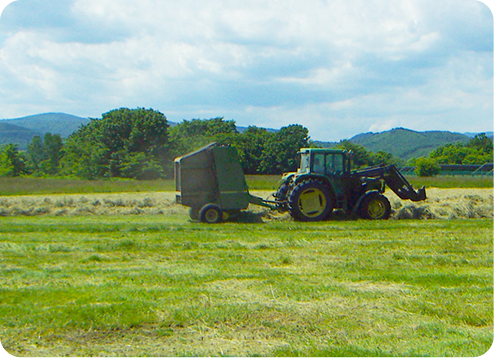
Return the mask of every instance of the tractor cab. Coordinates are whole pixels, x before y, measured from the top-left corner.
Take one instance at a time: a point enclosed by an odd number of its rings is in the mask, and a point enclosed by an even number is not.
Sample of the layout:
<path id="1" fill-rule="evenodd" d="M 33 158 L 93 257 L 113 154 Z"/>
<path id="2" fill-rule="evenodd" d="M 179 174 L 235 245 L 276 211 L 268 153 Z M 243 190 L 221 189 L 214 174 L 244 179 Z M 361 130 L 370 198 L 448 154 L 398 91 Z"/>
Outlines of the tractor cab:
<path id="1" fill-rule="evenodd" d="M 297 174 L 317 174 L 325 176 L 342 176 L 350 173 L 351 167 L 350 152 L 344 150 L 334 149 L 304 148 L 302 148 L 299 153 L 300 157 L 300 165 Z"/>

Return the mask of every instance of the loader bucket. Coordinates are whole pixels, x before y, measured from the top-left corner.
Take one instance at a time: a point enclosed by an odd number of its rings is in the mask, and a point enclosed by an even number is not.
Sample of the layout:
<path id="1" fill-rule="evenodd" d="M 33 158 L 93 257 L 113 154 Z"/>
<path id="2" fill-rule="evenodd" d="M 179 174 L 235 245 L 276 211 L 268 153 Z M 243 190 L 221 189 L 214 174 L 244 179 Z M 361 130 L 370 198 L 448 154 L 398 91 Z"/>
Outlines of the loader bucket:
<path id="1" fill-rule="evenodd" d="M 415 202 L 425 200 L 426 196 L 425 187 L 420 188 L 416 191 L 413 187 L 399 171 L 392 165 L 391 165 L 387 174 L 384 178 L 387 185 L 402 199 L 407 200 L 407 199 Z"/>

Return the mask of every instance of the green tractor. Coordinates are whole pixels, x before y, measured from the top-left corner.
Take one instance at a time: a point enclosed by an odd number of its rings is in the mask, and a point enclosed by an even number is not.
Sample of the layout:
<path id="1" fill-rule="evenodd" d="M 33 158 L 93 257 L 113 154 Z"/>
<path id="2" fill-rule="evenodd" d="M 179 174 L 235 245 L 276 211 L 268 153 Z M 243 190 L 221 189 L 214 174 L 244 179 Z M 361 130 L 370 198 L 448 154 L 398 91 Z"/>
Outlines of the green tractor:
<path id="1" fill-rule="evenodd" d="M 374 167 L 355 171 L 351 171 L 351 152 L 335 149 L 302 148 L 300 152 L 300 167 L 296 173 L 288 173 L 284 174 L 277 191 L 274 195 L 277 206 L 281 210 L 288 210 L 294 219 L 300 221 L 318 221 L 327 219 L 335 209 L 341 209 L 351 215 L 356 214 L 365 219 L 378 220 L 389 219 L 391 212 L 390 201 L 383 195 L 386 185 L 402 199 L 416 201 L 426 200 L 425 188 L 415 190 L 394 165 Z"/>

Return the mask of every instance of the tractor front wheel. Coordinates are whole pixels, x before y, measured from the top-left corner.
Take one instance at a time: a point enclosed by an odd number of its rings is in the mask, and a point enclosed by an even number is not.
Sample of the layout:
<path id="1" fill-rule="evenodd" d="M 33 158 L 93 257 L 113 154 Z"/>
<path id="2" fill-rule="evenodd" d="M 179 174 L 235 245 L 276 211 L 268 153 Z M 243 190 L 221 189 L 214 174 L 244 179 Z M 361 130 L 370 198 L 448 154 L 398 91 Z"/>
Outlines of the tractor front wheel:
<path id="1" fill-rule="evenodd" d="M 362 218 L 372 220 L 386 220 L 390 217 L 391 211 L 391 206 L 389 200 L 383 195 L 379 193 L 373 193 L 366 196 L 362 201 L 360 205 L 359 211 Z"/>
<path id="2" fill-rule="evenodd" d="M 302 221 L 318 221 L 325 220 L 330 215 L 333 210 L 333 203 L 332 196 L 326 186 L 321 182 L 314 180 L 307 180 L 295 186 L 291 193 L 288 201 L 290 214 L 295 220 Z"/>

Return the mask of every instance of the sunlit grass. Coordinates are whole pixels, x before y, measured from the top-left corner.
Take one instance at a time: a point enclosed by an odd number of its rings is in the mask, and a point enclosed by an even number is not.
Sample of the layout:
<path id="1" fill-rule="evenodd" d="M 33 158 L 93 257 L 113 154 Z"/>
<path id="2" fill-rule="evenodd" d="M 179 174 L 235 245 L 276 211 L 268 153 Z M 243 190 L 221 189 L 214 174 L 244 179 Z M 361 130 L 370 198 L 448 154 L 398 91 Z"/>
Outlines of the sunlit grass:
<path id="1" fill-rule="evenodd" d="M 44 178 L 18 178 L 0 177 L 0 196 L 21 195 L 60 194 L 87 193 L 108 193 L 131 192 L 166 191 L 175 191 L 175 186 L 174 180 L 170 179 L 166 180 L 151 180 L 147 181 L 129 180 L 95 180 Z"/>
<path id="2" fill-rule="evenodd" d="M 43 178 L 16 178 L 0 177 L 0 196 L 25 195 L 87 193 L 118 193 L 122 192 L 175 191 L 175 184 L 174 179 L 141 181 L 137 180 L 95 180 Z M 493 188 L 493 183 L 492 176 L 441 176 L 429 178 L 422 178 L 414 176 L 406 177 L 414 187 L 418 188 L 422 186 L 442 188 Z M 263 190 L 276 191 L 281 175 L 246 175 L 246 180 L 250 190 Z"/>
<path id="3" fill-rule="evenodd" d="M 423 177 L 411 176 L 407 178 L 414 187 L 418 188 L 424 186 L 428 187 L 445 188 L 493 188 L 493 178 L 492 173 L 491 175 L 477 176 L 465 175 L 451 176 Z"/>
<path id="4" fill-rule="evenodd" d="M 251 224 L 247 222 L 207 225 L 190 222 L 187 215 L 178 215 L 3 218 L 0 226 L 1 314 L 0 336 L 4 347 L 15 356 L 220 356 L 284 356 L 291 355 L 314 356 L 477 356 L 485 353 L 492 343 L 493 298 L 492 285 L 492 220 L 364 221 L 337 221 L 314 223 L 300 223 L 289 221 Z"/>

